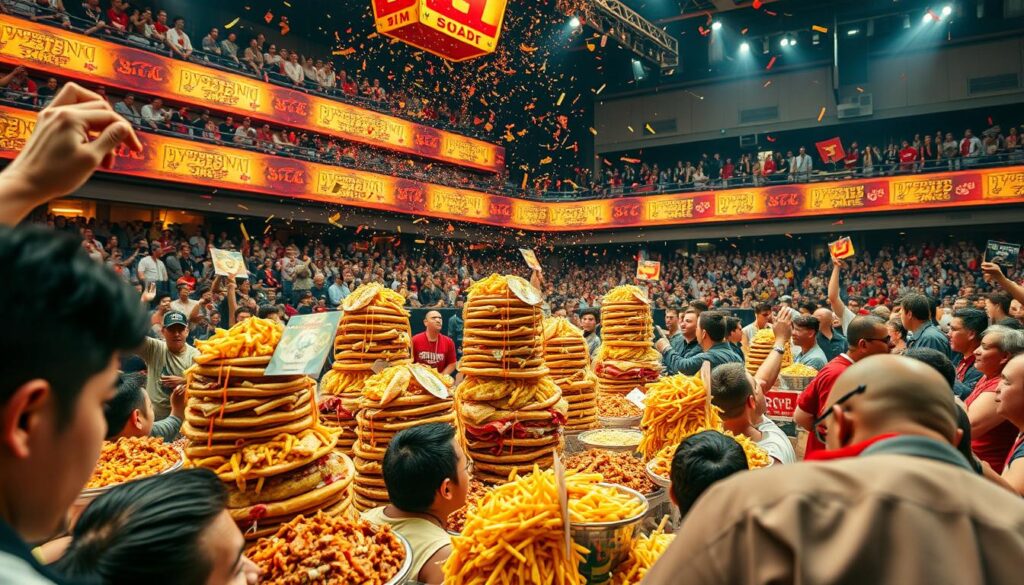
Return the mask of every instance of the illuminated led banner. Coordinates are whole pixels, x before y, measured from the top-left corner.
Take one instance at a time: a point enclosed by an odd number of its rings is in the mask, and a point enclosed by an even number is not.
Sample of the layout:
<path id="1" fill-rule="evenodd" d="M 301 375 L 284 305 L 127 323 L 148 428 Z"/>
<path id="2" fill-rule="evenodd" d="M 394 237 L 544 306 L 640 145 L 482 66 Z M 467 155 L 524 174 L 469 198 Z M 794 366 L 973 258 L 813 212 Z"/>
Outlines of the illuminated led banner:
<path id="1" fill-rule="evenodd" d="M 491 172 L 504 170 L 504 149 L 494 144 L 303 92 L 277 86 L 247 77 L 141 50 L 6 15 L 0 15 L 0 61 L 44 71 L 56 75 L 75 78 L 93 84 L 100 84 L 160 96 L 164 98 L 314 132 Z"/>
<path id="2" fill-rule="evenodd" d="M 493 52 L 496 48 L 508 0 L 372 0 L 376 29 L 380 33 L 393 37 L 411 45 L 452 61 L 462 61 Z"/>
<path id="3" fill-rule="evenodd" d="M 790 219 L 819 216 L 1024 203 L 1024 166 L 980 170 L 756 188 L 570 202 L 529 201 L 344 168 L 166 136 L 139 133 L 145 148 L 141 154 L 121 149 L 112 173 L 265 195 L 277 198 L 292 198 L 535 231 L 579 231 L 684 225 L 717 222 Z M 35 124 L 35 112 L 0 106 L 0 157 L 13 158 L 23 147 Z"/>

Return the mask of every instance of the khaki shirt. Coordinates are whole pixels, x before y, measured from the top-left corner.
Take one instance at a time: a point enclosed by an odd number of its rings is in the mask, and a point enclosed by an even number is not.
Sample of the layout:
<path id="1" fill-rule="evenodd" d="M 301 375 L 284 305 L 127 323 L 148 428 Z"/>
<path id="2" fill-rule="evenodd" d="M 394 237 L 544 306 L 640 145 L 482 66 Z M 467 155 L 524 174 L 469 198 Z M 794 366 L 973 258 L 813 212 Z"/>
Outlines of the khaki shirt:
<path id="1" fill-rule="evenodd" d="M 874 585 L 941 584 L 973 585 L 1024 582 L 1024 500 L 956 464 L 918 456 L 864 452 L 860 457 L 826 462 L 808 462 L 741 473 L 712 487 L 688 514 L 673 543 L 644 579 L 643 584 L 731 585 L 776 583 Z"/>
<path id="2" fill-rule="evenodd" d="M 169 392 L 163 388 L 160 382 L 161 376 L 184 376 L 184 372 L 193 365 L 194 359 L 200 353 L 195 347 L 186 344 L 182 354 L 174 354 L 168 350 L 166 342 L 162 339 L 146 338 L 143 346 L 137 353 L 145 362 L 147 369 L 146 389 L 154 408 L 155 420 L 159 421 L 169 416 L 170 412 Z"/>

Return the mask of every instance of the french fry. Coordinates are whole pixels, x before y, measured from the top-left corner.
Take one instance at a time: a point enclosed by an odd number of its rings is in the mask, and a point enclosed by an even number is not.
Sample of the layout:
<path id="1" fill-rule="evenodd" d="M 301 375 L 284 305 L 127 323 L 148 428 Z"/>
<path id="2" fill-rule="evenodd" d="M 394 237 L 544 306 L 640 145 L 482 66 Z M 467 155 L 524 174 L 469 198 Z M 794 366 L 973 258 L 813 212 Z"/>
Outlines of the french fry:
<path id="1" fill-rule="evenodd" d="M 638 450 L 647 462 L 667 445 L 678 445 L 685 437 L 705 428 L 720 429 L 722 424 L 718 409 L 710 404 L 706 397 L 707 390 L 700 376 L 689 377 L 682 374 L 666 377 L 648 387 L 643 417 L 641 421 L 642 438 Z"/>
<path id="2" fill-rule="evenodd" d="M 664 517 L 656 530 L 649 535 L 640 535 L 632 541 L 627 559 L 617 568 L 612 576 L 611 585 L 635 585 L 640 583 L 650 569 L 662 555 L 674 539 L 674 534 L 664 534 L 664 525 L 668 517 Z"/>

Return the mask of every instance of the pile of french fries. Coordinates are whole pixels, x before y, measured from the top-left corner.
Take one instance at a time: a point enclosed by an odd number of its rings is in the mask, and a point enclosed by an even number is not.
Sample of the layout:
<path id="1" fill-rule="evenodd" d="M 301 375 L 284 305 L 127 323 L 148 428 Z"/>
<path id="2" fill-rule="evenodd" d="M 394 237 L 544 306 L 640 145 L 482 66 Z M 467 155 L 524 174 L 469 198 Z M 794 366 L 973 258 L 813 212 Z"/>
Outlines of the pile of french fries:
<path id="1" fill-rule="evenodd" d="M 565 545 L 565 527 L 561 515 L 555 475 L 552 470 L 542 471 L 535 465 L 533 472 L 496 487 L 481 500 L 474 509 L 468 511 L 462 535 L 452 537 L 452 551 L 444 566 L 445 585 L 537 584 L 546 583 L 557 585 L 584 585 L 585 581 L 578 571 L 578 566 L 587 550 L 573 543 L 568 554 Z"/>
<path id="2" fill-rule="evenodd" d="M 220 359 L 227 359 L 260 356 L 271 356 L 281 338 L 284 329 L 283 325 L 268 319 L 247 319 L 228 330 L 218 329 L 209 339 L 196 341 L 195 346 L 202 353 L 193 360 L 201 365 Z"/>
<path id="3" fill-rule="evenodd" d="M 705 428 L 720 429 L 722 424 L 718 409 L 711 404 L 703 381 L 699 375 L 691 377 L 681 374 L 664 377 L 649 387 L 646 394 L 644 414 L 641 423 L 642 437 L 638 450 L 647 462 L 667 445 L 678 445 L 683 438 Z"/>
<path id="4" fill-rule="evenodd" d="M 611 585 L 636 585 L 640 583 L 651 568 L 662 555 L 674 539 L 674 535 L 664 533 L 664 525 L 668 517 L 664 517 L 656 530 L 649 535 L 640 535 L 632 541 L 628 557 L 615 571 L 612 577 Z"/>

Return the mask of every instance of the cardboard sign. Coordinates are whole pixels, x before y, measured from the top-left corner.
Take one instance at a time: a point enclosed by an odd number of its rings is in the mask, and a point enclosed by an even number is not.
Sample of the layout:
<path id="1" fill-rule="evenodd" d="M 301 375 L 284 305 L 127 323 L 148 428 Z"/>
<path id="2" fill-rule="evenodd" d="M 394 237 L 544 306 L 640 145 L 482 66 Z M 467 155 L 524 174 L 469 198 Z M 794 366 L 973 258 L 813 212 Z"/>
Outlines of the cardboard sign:
<path id="1" fill-rule="evenodd" d="M 645 400 L 646 396 L 644 392 L 639 388 L 633 388 L 630 392 L 626 394 L 625 398 L 643 411 L 645 408 Z"/>
<path id="2" fill-rule="evenodd" d="M 230 276 L 234 274 L 236 278 L 248 277 L 248 272 L 246 268 L 245 262 L 240 252 L 220 249 L 211 247 L 209 248 L 216 275 Z"/>
<path id="3" fill-rule="evenodd" d="M 985 258 L 988 262 L 992 262 L 998 265 L 1005 270 L 1009 268 L 1016 268 L 1021 249 L 1021 244 L 990 240 L 987 242 Z"/>
<path id="4" fill-rule="evenodd" d="M 843 237 L 836 241 L 829 244 L 829 250 L 832 257 L 839 260 L 854 256 L 855 252 L 851 239 L 848 237 Z"/>
<path id="5" fill-rule="evenodd" d="M 566 559 L 572 559 L 572 549 L 570 533 L 570 521 L 568 507 L 568 500 L 567 487 L 565 475 L 565 469 L 557 450 L 556 448 L 553 452 L 553 465 L 558 493 L 559 506 L 561 519 L 564 532 L 564 543 Z"/>
<path id="6" fill-rule="evenodd" d="M 638 261 L 636 277 L 638 279 L 648 281 L 660 281 L 661 265 L 660 261 L 644 260 Z"/>
<path id="7" fill-rule="evenodd" d="M 306 315 L 296 315 L 289 320 L 265 373 L 266 376 L 297 375 L 303 374 L 313 376 L 318 376 L 333 345 L 334 340 L 342 314 L 340 310 Z"/>
<path id="8" fill-rule="evenodd" d="M 530 249 L 520 248 L 519 250 L 530 269 L 539 272 L 543 270 L 534 251 Z"/>

